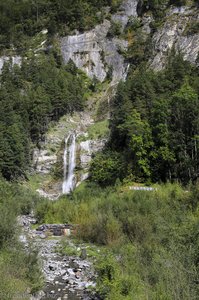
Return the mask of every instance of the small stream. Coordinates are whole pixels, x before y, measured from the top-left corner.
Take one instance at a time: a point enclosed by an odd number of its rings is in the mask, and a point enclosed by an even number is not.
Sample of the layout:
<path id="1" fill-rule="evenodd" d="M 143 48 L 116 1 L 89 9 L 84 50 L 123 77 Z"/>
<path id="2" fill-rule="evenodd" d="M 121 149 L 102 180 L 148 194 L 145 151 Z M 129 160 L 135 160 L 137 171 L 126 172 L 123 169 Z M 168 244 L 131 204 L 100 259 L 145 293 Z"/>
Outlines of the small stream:
<path id="1" fill-rule="evenodd" d="M 60 244 L 62 237 L 46 237 L 44 232 L 31 229 L 31 225 L 36 223 L 34 216 L 19 216 L 18 221 L 22 228 L 22 232 L 20 238 L 21 242 L 23 243 L 26 250 L 34 248 L 38 249 L 39 253 L 39 259 L 41 263 L 42 272 L 44 276 L 45 285 L 42 291 L 37 295 L 31 298 L 31 300 L 48 300 L 52 299 L 61 300 L 67 299 L 68 300 L 91 300 L 98 299 L 94 294 L 90 292 L 90 288 L 95 287 L 96 275 L 92 263 L 86 259 L 82 259 L 78 256 L 61 256 L 56 249 Z M 71 244 L 73 243 L 69 240 Z"/>

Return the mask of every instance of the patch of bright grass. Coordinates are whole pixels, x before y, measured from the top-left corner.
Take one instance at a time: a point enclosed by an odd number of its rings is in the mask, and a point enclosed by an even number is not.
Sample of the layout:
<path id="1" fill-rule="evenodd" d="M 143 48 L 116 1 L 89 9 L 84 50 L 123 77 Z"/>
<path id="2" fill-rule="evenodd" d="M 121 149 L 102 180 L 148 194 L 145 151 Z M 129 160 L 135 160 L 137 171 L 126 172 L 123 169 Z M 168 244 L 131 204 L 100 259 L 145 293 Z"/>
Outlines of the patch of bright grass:
<path id="1" fill-rule="evenodd" d="M 40 188 L 41 188 L 41 187 L 44 183 L 45 182 L 49 180 L 50 179 L 50 175 L 46 174 L 45 175 L 43 174 L 36 174 L 32 175 L 28 177 L 28 181 L 25 182 L 25 185 L 29 187 L 30 189 L 35 191 Z"/>
<path id="2" fill-rule="evenodd" d="M 108 120 L 102 120 L 104 121 L 100 121 L 94 124 L 88 128 L 88 133 L 89 139 L 93 139 L 104 138 L 108 136 L 109 131 L 108 124 Z"/>

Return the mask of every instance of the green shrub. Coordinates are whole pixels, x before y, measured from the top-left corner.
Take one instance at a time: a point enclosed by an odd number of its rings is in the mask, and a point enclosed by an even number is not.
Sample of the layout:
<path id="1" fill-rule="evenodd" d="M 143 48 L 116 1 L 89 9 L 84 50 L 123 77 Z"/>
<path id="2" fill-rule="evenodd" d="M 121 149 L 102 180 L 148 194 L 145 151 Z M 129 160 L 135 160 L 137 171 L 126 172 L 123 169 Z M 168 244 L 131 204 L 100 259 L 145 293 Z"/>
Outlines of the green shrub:
<path id="1" fill-rule="evenodd" d="M 117 37 L 115 36 L 120 36 L 121 32 L 121 24 L 118 22 L 113 22 L 112 20 L 111 25 L 111 26 L 107 34 L 107 37 L 110 38 Z"/>
<path id="2" fill-rule="evenodd" d="M 38 291 L 41 287 L 43 283 L 37 258 L 37 253 L 25 253 L 18 241 L 18 234 L 19 232 L 16 220 L 17 216 L 21 214 L 30 212 L 38 199 L 36 195 L 18 184 L 12 184 L 0 179 L 0 257 L 0 299 L 2 300 L 29 299 L 30 297 L 27 292 L 28 289 L 32 292 Z"/>
<path id="3" fill-rule="evenodd" d="M 170 300 L 177 299 L 197 299 L 198 288 L 197 284 L 198 276 L 198 248 L 199 244 L 198 233 L 198 188 L 185 192 L 178 184 L 168 184 L 160 186 L 154 191 L 131 191 L 121 185 L 116 187 L 102 188 L 92 183 L 85 183 L 77 188 L 69 198 L 65 196 L 56 202 L 50 202 L 42 208 L 43 220 L 50 218 L 52 222 L 59 220 L 61 223 L 67 220 L 72 223 L 78 224 L 78 238 L 94 243 L 105 246 L 107 252 L 97 255 L 98 291 L 103 299 L 115 300 L 120 299 L 128 300 L 137 299 L 166 299 Z"/>
<path id="4" fill-rule="evenodd" d="M 121 178 L 123 175 L 124 167 L 123 165 L 123 161 L 120 155 L 116 152 L 112 151 L 109 152 L 96 154 L 96 155 L 92 161 L 91 166 L 90 173 L 91 171 L 91 177 L 93 181 L 98 183 L 103 186 L 114 184 L 117 178 Z"/>

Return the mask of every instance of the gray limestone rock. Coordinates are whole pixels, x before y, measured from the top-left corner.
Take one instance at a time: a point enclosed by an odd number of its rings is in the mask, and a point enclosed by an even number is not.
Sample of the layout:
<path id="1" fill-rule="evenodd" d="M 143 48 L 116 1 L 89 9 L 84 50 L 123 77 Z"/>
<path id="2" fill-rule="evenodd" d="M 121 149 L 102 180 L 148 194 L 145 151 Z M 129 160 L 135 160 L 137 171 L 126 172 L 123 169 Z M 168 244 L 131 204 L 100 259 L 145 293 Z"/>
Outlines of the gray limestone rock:
<path id="1" fill-rule="evenodd" d="M 121 5 L 120 9 L 119 10 L 116 14 L 112 15 L 112 20 L 115 22 L 119 22 L 121 25 L 122 29 L 124 29 L 128 22 L 132 17 L 137 17 L 137 10 L 138 0 L 125 0 Z"/>
<path id="2" fill-rule="evenodd" d="M 124 78 L 126 71 L 126 65 L 123 57 L 117 52 L 121 49 L 127 49 L 127 42 L 123 40 L 113 39 L 109 40 L 106 36 L 111 25 L 109 20 L 105 20 L 103 24 L 97 26 L 91 31 L 62 38 L 61 41 L 61 50 L 65 64 L 67 64 L 70 59 L 74 62 L 76 66 L 84 71 L 91 78 L 95 77 L 102 82 L 105 79 L 110 68 L 114 71 L 112 75 L 114 81 L 118 81 Z"/>
<path id="3" fill-rule="evenodd" d="M 169 54 L 171 49 L 175 49 L 177 53 L 181 52 L 184 58 L 192 63 L 196 63 L 198 55 L 199 49 L 199 34 L 191 34 L 187 35 L 186 30 L 187 26 L 192 22 L 198 21 L 198 11 L 194 9 L 191 9 L 184 7 L 180 8 L 173 8 L 167 13 L 167 18 L 160 29 L 155 33 L 153 37 L 152 42 L 154 46 L 153 51 L 153 57 L 150 63 L 150 67 L 156 70 L 161 70 L 165 66 Z"/>
<path id="4" fill-rule="evenodd" d="M 35 149 L 33 153 L 33 165 L 35 169 L 36 169 L 38 173 L 47 174 L 49 173 L 52 168 L 52 166 L 56 163 L 57 159 L 57 157 L 55 154 L 51 154 L 46 150 L 41 150 Z"/>
<path id="5" fill-rule="evenodd" d="M 61 50 L 64 61 L 67 65 L 70 59 L 74 62 L 76 66 L 84 71 L 91 78 L 95 77 L 102 82 L 106 77 L 109 71 L 112 70 L 112 78 L 113 82 L 118 82 L 126 79 L 127 66 L 122 55 L 120 53 L 121 50 L 126 50 L 128 46 L 127 41 L 120 39 L 106 37 L 111 26 L 111 22 L 108 20 L 104 20 L 103 24 L 98 25 L 92 30 L 82 34 L 76 33 L 78 34 L 66 37 L 61 39 Z M 114 14 L 111 19 L 112 21 L 120 23 L 123 30 L 130 18 L 137 17 L 137 8 L 138 0 L 124 0 L 120 8 L 118 13 Z"/>
<path id="6" fill-rule="evenodd" d="M 125 13 L 128 17 L 137 16 L 137 10 L 138 0 L 127 0 L 123 1 L 123 2 L 121 6 L 121 9 L 124 10 L 124 15 Z"/>

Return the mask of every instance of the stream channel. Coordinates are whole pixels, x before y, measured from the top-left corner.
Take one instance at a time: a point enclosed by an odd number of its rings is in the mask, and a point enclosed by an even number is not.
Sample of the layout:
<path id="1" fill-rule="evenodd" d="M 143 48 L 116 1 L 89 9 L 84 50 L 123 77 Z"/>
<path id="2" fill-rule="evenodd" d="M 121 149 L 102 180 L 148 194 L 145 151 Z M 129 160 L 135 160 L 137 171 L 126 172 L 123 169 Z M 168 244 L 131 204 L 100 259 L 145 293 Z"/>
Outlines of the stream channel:
<path id="1" fill-rule="evenodd" d="M 18 218 L 18 222 L 22 229 L 20 237 L 20 241 L 24 244 L 25 251 L 34 251 L 35 248 L 38 252 L 38 255 L 44 279 L 44 288 L 36 295 L 31 297 L 31 300 L 65 300 L 63 299 L 72 300 L 91 300 L 98 299 L 92 291 L 90 290 L 95 287 L 96 275 L 92 263 L 84 257 L 77 256 L 63 255 L 56 251 L 56 247 L 59 247 L 63 237 L 59 236 L 53 236 L 47 237 L 45 231 L 32 229 L 32 224 L 36 224 L 36 220 L 32 214 L 27 216 L 23 215 Z M 69 237 L 64 237 L 71 246 L 75 247 Z M 78 250 L 80 250 L 80 246 Z"/>

